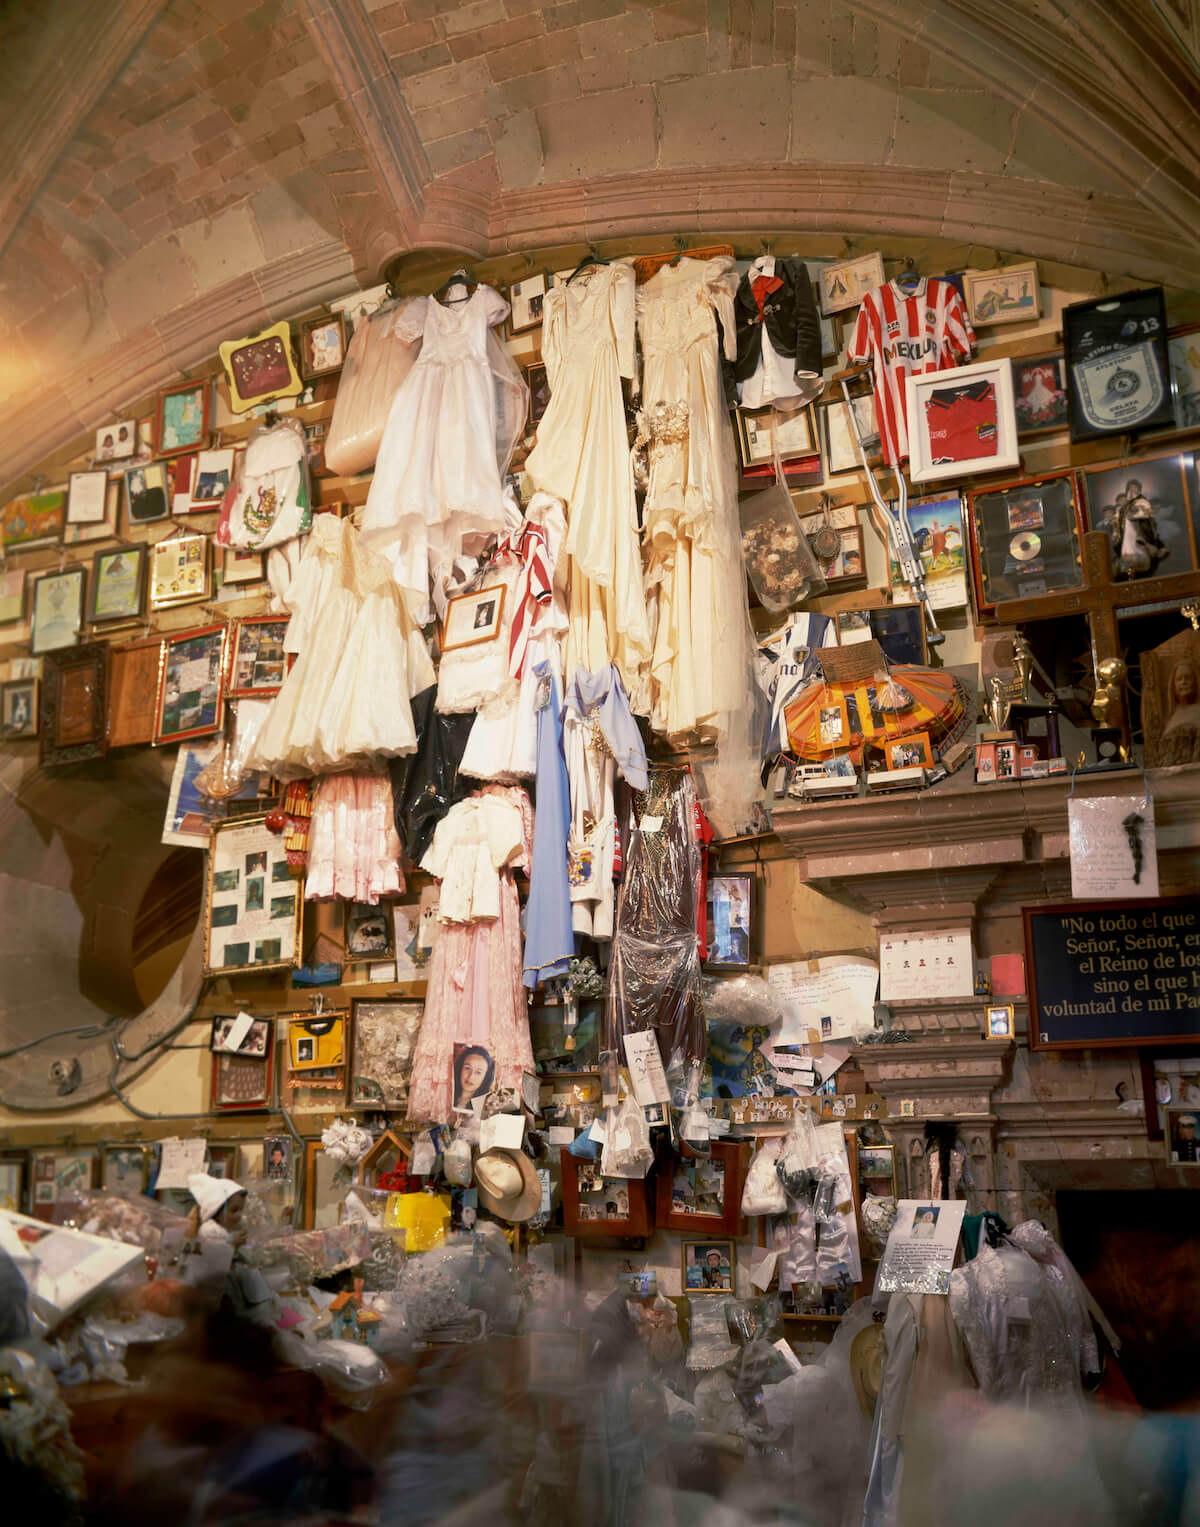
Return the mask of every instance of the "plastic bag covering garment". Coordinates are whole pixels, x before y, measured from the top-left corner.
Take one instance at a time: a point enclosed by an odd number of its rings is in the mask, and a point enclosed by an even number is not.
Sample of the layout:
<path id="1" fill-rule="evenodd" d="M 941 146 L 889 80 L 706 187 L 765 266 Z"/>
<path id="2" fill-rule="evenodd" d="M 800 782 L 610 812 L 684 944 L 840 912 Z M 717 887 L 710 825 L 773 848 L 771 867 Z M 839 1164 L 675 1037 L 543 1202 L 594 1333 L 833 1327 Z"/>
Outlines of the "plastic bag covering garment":
<path id="1" fill-rule="evenodd" d="M 312 523 L 311 500 L 307 467 L 307 444 L 299 421 L 290 419 L 252 433 L 242 458 L 235 492 L 226 497 L 216 537 L 218 543 L 244 550 L 267 550 L 308 532 Z"/>
<path id="2" fill-rule="evenodd" d="M 410 340 L 398 333 L 392 321 L 398 310 L 397 303 L 386 303 L 355 327 L 339 380 L 334 410 L 325 446 L 325 461 L 330 470 L 339 475 L 354 475 L 374 466 L 391 402 L 420 353 L 421 339 Z"/>
<path id="3" fill-rule="evenodd" d="M 786 1196 L 776 1170 L 776 1161 L 782 1141 L 765 1141 L 756 1153 L 749 1167 L 743 1192 L 741 1208 L 744 1215 L 757 1215 L 783 1213 L 787 1207 Z"/>
<path id="4" fill-rule="evenodd" d="M 634 795 L 612 953 L 606 1020 L 606 1047 L 624 1054 L 623 1036 L 628 1033 L 654 1030 L 665 1064 L 676 1051 L 691 1059 L 704 1059 L 706 1036 L 699 1003 L 700 967 L 696 928 L 699 852 L 695 836 L 696 790 L 688 771 L 663 771 L 652 775 L 649 791 Z"/>
<path id="5" fill-rule="evenodd" d="M 1101 1372 L 1098 1344 L 1089 1313 L 1087 1291 L 1074 1267 L 1044 1225 L 1036 1221 L 1027 1221 L 1014 1228 L 1010 1237 L 1013 1243 L 1039 1263 L 1056 1297 L 1071 1344 L 1076 1356 L 1081 1377 Z"/>
<path id="6" fill-rule="evenodd" d="M 653 1153 L 644 1112 L 630 1094 L 614 1109 L 609 1109 L 601 1165 L 603 1175 L 628 1178 L 642 1178 L 653 1161 Z"/>
<path id="7" fill-rule="evenodd" d="M 420 692 L 411 703 L 417 738 L 416 753 L 389 760 L 396 828 L 410 860 L 418 863 L 430 846 L 437 824 L 455 803 L 467 797 L 475 782 L 459 775 L 459 766 L 475 718 L 473 714 L 449 715 L 436 711 L 437 685 Z"/>

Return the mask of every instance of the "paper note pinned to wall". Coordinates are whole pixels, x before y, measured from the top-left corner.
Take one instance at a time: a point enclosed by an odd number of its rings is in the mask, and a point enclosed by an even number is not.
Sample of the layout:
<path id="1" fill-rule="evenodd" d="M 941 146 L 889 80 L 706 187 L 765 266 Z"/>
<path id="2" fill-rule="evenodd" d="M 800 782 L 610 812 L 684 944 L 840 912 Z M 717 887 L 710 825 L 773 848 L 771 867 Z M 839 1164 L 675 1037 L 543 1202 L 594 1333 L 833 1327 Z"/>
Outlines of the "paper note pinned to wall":
<path id="1" fill-rule="evenodd" d="M 626 1058 L 635 1099 L 640 1106 L 670 1102 L 670 1091 L 667 1083 L 656 1036 L 653 1031 L 648 1030 L 624 1035 Z"/>
<path id="2" fill-rule="evenodd" d="M 183 1189 L 188 1187 L 188 1174 L 204 1172 L 207 1145 L 203 1138 L 183 1138 L 173 1137 L 162 1141 L 161 1163 L 155 1183 L 156 1189 L 171 1188 Z"/>
<path id="3" fill-rule="evenodd" d="M 880 995 L 884 1002 L 904 999 L 970 997 L 974 996 L 974 960 L 969 928 L 933 932 L 892 935 L 880 939 Z"/>
<path id="4" fill-rule="evenodd" d="M 1154 803 L 1150 794 L 1068 799 L 1069 841 L 1072 887 L 1072 896 L 1077 899 L 1120 899 L 1159 896 L 1159 882 Z"/>
<path id="5" fill-rule="evenodd" d="M 784 1019 L 776 1044 L 800 1044 L 808 1042 L 811 1029 L 823 1039 L 853 1039 L 872 1030 L 874 1023 L 873 1008 L 879 976 L 878 966 L 873 960 L 852 956 L 828 956 L 815 961 L 794 961 L 769 966 L 767 979 L 783 1007 Z"/>

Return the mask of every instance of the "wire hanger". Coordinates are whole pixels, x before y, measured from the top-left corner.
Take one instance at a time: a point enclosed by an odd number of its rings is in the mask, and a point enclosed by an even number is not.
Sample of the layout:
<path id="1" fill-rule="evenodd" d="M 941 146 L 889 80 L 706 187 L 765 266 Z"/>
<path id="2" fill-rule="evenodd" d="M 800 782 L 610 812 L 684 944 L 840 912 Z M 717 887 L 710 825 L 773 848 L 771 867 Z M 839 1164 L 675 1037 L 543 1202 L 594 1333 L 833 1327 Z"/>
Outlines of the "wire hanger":
<path id="1" fill-rule="evenodd" d="M 922 278 L 915 268 L 913 258 L 909 256 L 905 259 L 903 268 L 896 278 L 896 285 L 905 291 L 912 291 L 919 285 Z"/>
<path id="2" fill-rule="evenodd" d="M 590 266 L 604 266 L 610 263 L 608 259 L 600 255 L 595 245 L 589 244 L 587 253 L 568 277 L 566 284 L 570 284 L 579 275 Z"/>
<path id="3" fill-rule="evenodd" d="M 434 299 L 440 302 L 444 307 L 468 300 L 473 294 L 476 289 L 476 284 L 472 278 L 472 274 L 468 268 L 460 266 L 433 294 Z M 450 290 L 454 285 L 462 285 L 466 287 L 468 294 L 464 297 L 450 298 L 443 302 L 443 294 Z"/>
<path id="4" fill-rule="evenodd" d="M 675 254 L 668 263 L 673 267 L 678 266 L 685 253 L 685 239 L 680 235 L 677 239 L 677 250 Z"/>

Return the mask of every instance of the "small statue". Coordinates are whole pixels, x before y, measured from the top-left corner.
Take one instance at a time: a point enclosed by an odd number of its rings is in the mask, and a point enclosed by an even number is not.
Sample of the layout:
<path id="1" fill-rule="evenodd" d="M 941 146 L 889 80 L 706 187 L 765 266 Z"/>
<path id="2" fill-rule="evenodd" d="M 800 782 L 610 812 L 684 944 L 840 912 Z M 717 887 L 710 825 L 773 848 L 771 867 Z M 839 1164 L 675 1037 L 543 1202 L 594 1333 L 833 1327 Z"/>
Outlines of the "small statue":
<path id="1" fill-rule="evenodd" d="M 1032 653 L 1028 642 L 1023 633 L 1018 632 L 1013 638 L 1014 667 L 1020 687 L 1018 704 L 1027 704 L 1029 699 L 1028 686 L 1032 663 Z"/>
<path id="2" fill-rule="evenodd" d="M 991 675 L 988 681 L 989 695 L 988 711 L 994 727 L 998 731 L 1005 730 L 1012 702 L 1007 692 L 1006 681 L 998 675 Z"/>
<path id="3" fill-rule="evenodd" d="M 1135 885 L 1139 884 L 1143 865 L 1144 853 L 1142 841 L 1142 829 L 1144 825 L 1144 819 L 1138 812 L 1131 812 L 1123 820 L 1121 825 L 1127 836 L 1134 865 L 1133 881 Z"/>

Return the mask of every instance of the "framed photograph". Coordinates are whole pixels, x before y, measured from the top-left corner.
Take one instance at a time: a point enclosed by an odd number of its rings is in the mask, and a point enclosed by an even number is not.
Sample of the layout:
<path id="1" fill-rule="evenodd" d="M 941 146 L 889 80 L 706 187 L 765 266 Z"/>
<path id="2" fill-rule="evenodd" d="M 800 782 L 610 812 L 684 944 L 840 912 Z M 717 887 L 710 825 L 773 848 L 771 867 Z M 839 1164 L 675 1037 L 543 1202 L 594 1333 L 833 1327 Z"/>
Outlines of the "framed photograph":
<path id="1" fill-rule="evenodd" d="M 910 477 L 914 483 L 945 480 L 971 474 L 1011 470 L 1019 466 L 1011 361 L 1007 358 L 905 377 L 910 448 Z"/>
<path id="2" fill-rule="evenodd" d="M 63 1151 L 32 1152 L 32 1199 L 31 1212 L 33 1217 L 48 1221 L 52 1219 L 54 1204 L 61 1199 L 71 1197 L 79 1190 L 93 1188 L 96 1170 L 96 1156 L 93 1151 Z"/>
<path id="3" fill-rule="evenodd" d="M 997 741 L 995 745 L 995 772 L 997 782 L 1013 782 L 1019 775 L 1019 744 L 1015 741 Z"/>
<path id="4" fill-rule="evenodd" d="M 145 603 L 145 571 L 147 563 L 147 547 L 143 542 L 97 552 L 93 555 L 87 616 L 89 624 L 97 626 L 138 619 L 143 615 Z"/>
<path id="5" fill-rule="evenodd" d="M 207 1171 L 210 1176 L 223 1180 L 237 1180 L 239 1175 L 240 1148 L 238 1143 L 209 1144 L 207 1151 Z"/>
<path id="6" fill-rule="evenodd" d="M 984 1036 L 988 1039 L 1010 1040 L 1015 1038 L 1015 1018 L 1013 1005 L 995 1005 L 985 1008 Z"/>
<path id="7" fill-rule="evenodd" d="M 972 324 L 975 328 L 1028 321 L 1041 317 L 1040 289 L 1036 261 L 997 269 L 982 271 L 967 271 L 963 273 L 963 295 Z"/>
<path id="8" fill-rule="evenodd" d="M 207 599 L 211 591 L 208 537 L 202 534 L 171 536 L 154 544 L 151 550 L 149 600 L 151 608 L 157 610 Z"/>
<path id="9" fill-rule="evenodd" d="M 67 496 L 64 489 L 29 495 L 10 500 L 0 510 L 0 544 L 5 550 L 13 548 L 30 549 L 59 542 L 64 528 Z"/>
<path id="10" fill-rule="evenodd" d="M 382 902 L 374 906 L 362 903 L 349 903 L 346 913 L 346 960 L 381 961 L 390 960 L 394 957 L 393 924 L 390 903 Z"/>
<path id="11" fill-rule="evenodd" d="M 127 459 L 137 454 L 138 448 L 137 425 L 136 420 L 124 420 L 104 427 L 96 431 L 96 447 L 93 460 L 98 464 Z"/>
<path id="12" fill-rule="evenodd" d="M 970 494 L 968 522 L 971 562 L 978 610 L 983 619 L 994 615 L 998 606 L 1014 601 L 1054 595 L 1083 587 L 1085 580 L 1082 558 L 1082 525 L 1077 496 L 1077 482 L 1074 472 L 1066 471 L 990 489 L 978 490 Z"/>
<path id="13" fill-rule="evenodd" d="M 224 551 L 221 579 L 222 585 L 238 585 L 259 582 L 265 578 L 263 553 L 254 551 L 246 551 L 228 546 Z"/>
<path id="14" fill-rule="evenodd" d="M 851 423 L 850 408 L 843 399 L 820 407 L 827 473 L 831 476 L 841 475 L 858 471 L 861 467 L 861 459 Z M 852 399 L 853 412 L 869 459 L 873 461 L 880 452 L 880 441 L 874 397 L 872 393 Z"/>
<path id="15" fill-rule="evenodd" d="M 447 603 L 442 633 L 441 650 L 447 652 L 497 640 L 500 635 L 507 588 L 502 584 L 489 586 L 451 598 Z"/>
<path id="16" fill-rule="evenodd" d="M 1072 304 L 1062 310 L 1062 323 L 1068 384 L 1070 438 L 1076 442 L 1117 434 L 1167 427 L 1175 424 L 1163 289 L 1155 287 Z"/>
<path id="17" fill-rule="evenodd" d="M 234 466 L 235 453 L 232 448 L 200 451 L 196 456 L 191 488 L 191 512 L 200 512 L 218 509 L 230 485 Z"/>
<path id="18" fill-rule="evenodd" d="M 914 733 L 895 740 L 888 740 L 885 745 L 885 754 L 889 770 L 917 767 L 931 768 L 933 764 L 932 751 L 928 733 Z"/>
<path id="19" fill-rule="evenodd" d="M 829 315 L 858 306 L 867 293 L 885 284 L 885 278 L 882 254 L 877 252 L 855 259 L 835 262 L 822 266 L 819 272 L 820 305 L 822 313 Z"/>
<path id="20" fill-rule="evenodd" d="M 1068 398 L 1065 360 L 1061 351 L 1012 361 L 1014 402 L 1019 438 L 1023 439 L 1047 434 L 1066 429 L 1068 424 Z"/>
<path id="21" fill-rule="evenodd" d="M 296 397 L 303 391 L 303 383 L 293 362 L 289 324 L 282 321 L 242 340 L 223 342 L 219 347 L 219 355 L 227 376 L 232 410 L 236 413 L 243 413 L 253 406 L 286 397 Z"/>
<path id="22" fill-rule="evenodd" d="M 274 1101 L 274 1044 L 268 1044 L 266 1056 L 244 1055 L 240 1053 L 212 1052 L 211 1110 L 220 1113 L 235 1113 L 270 1110 Z"/>
<path id="23" fill-rule="evenodd" d="M 272 1181 L 292 1182 L 294 1169 L 293 1139 L 287 1135 L 272 1135 L 264 1137 L 262 1152 L 262 1175 Z"/>
<path id="24" fill-rule="evenodd" d="M 545 363 L 537 362 L 524 367 L 530 398 L 530 421 L 535 427 L 545 414 L 550 398 L 550 391 Z"/>
<path id="25" fill-rule="evenodd" d="M 0 1209 L 18 1213 L 27 1213 L 27 1196 L 29 1163 L 28 1153 L 22 1151 L 0 1150 Z"/>
<path id="26" fill-rule="evenodd" d="M 116 538 L 120 509 L 123 476 L 107 478 L 106 483 L 103 515 L 98 520 L 87 523 L 68 523 L 63 526 L 62 545 L 69 546 Z"/>
<path id="27" fill-rule="evenodd" d="M 161 521 L 169 516 L 172 506 L 172 487 L 166 462 L 152 462 L 125 470 L 124 476 L 126 497 L 126 519 L 129 526 Z"/>
<path id="28" fill-rule="evenodd" d="M 56 766 L 82 762 L 103 756 L 108 751 L 106 694 L 108 647 L 103 643 L 93 643 L 49 655 L 44 659 L 40 702 L 39 757 L 42 766 Z"/>
<path id="29" fill-rule="evenodd" d="M 220 730 L 224 717 L 224 662 L 227 627 L 222 623 L 172 635 L 162 641 L 156 706 L 154 746 L 210 735 Z"/>
<path id="30" fill-rule="evenodd" d="M 1084 470 L 1085 528 L 1109 535 L 1114 579 L 1121 581 L 1191 572 L 1197 568 L 1197 546 L 1200 541 L 1200 488 L 1195 451 L 1185 451 L 1177 454 L 1138 458 Z"/>
<path id="31" fill-rule="evenodd" d="M 773 409 L 750 412 L 739 408 L 737 412 L 742 463 L 747 468 L 773 463 L 776 437 L 781 460 L 812 457 L 819 454 L 812 406 L 786 413 Z"/>
<path id="32" fill-rule="evenodd" d="M 510 334 L 516 334 L 537 327 L 542 323 L 544 297 L 547 290 L 545 272 L 537 272 L 512 285 L 508 291 L 511 310 L 509 324 Z"/>
<path id="33" fill-rule="evenodd" d="M 657 1172 L 655 1224 L 659 1228 L 693 1233 L 736 1236 L 742 1232 L 741 1203 L 747 1149 L 741 1142 L 713 1141 L 710 1156 L 678 1157 Z"/>
<path id="34" fill-rule="evenodd" d="M 707 938 L 708 954 L 706 969 L 748 969 L 752 961 L 754 925 L 755 877 L 751 874 L 709 875 L 707 886 Z"/>
<path id="35" fill-rule="evenodd" d="M 1176 427 L 1182 429 L 1193 429 L 1200 426 L 1200 324 L 1173 329 L 1168 336 L 1169 363 Z"/>
<path id="36" fill-rule="evenodd" d="M 29 650 L 36 656 L 75 645 L 83 625 L 84 600 L 86 589 L 86 569 L 77 565 L 58 572 L 44 573 L 33 584 L 31 641 Z"/>
<path id="37" fill-rule="evenodd" d="M 584 1240 L 647 1236 L 654 1230 L 649 1191 L 645 1179 L 621 1179 L 603 1176 L 599 1160 L 588 1161 L 573 1157 L 565 1146 L 559 1149 L 564 1233 Z"/>
<path id="38" fill-rule="evenodd" d="M 79 525 L 92 525 L 104 522 L 108 481 L 107 472 L 101 471 L 75 472 L 70 474 L 65 522 L 66 526 Z"/>
<path id="39" fill-rule="evenodd" d="M 288 617 L 264 616 L 243 617 L 231 623 L 228 698 L 268 698 L 278 693 L 288 670 L 287 656 L 283 646 L 288 626 Z"/>
<path id="40" fill-rule="evenodd" d="M 348 343 L 345 318 L 340 312 L 301 323 L 299 341 L 302 376 L 306 381 L 341 370 L 344 363 Z"/>
<path id="41" fill-rule="evenodd" d="M 1164 1132 L 1167 1149 L 1167 1160 L 1170 1165 L 1194 1167 L 1200 1165 L 1200 1108 L 1186 1106 L 1168 1106 L 1163 1109 L 1164 1121 Z"/>
<path id="42" fill-rule="evenodd" d="M 406 1109 L 414 1054 L 424 1009 L 422 1003 L 407 1001 L 373 1001 L 354 999 L 352 1003 L 352 1038 L 347 1100 L 349 1107 L 401 1111 Z"/>
<path id="43" fill-rule="evenodd" d="M 24 568 L 0 568 L 0 624 L 11 624 L 23 621 L 25 612 L 26 572 Z"/>
<path id="44" fill-rule="evenodd" d="M 895 1148 L 890 1145 L 860 1145 L 857 1149 L 858 1178 L 860 1185 L 870 1185 L 876 1196 L 896 1196 Z"/>
<path id="45" fill-rule="evenodd" d="M 726 1240 L 713 1241 L 683 1241 L 681 1247 L 683 1288 L 685 1293 L 733 1294 L 736 1257 L 734 1242 Z"/>
<path id="46" fill-rule="evenodd" d="M 146 1148 L 140 1145 L 105 1146 L 101 1153 L 100 1187 L 106 1192 L 127 1196 L 138 1196 L 145 1192 L 148 1184 L 149 1170 L 149 1154 Z"/>
<path id="47" fill-rule="evenodd" d="M 150 745 L 153 739 L 161 645 L 160 637 L 110 647 L 108 684 L 107 725 L 109 748 Z M 199 846 L 207 845 L 207 833 Z"/>
<path id="48" fill-rule="evenodd" d="M 211 833 L 205 911 L 206 942 L 205 973 L 209 977 L 248 970 L 288 969 L 299 963 L 303 882 L 290 874 L 283 836 L 267 829 L 264 815 L 215 823 Z"/>
<path id="49" fill-rule="evenodd" d="M 199 448 L 206 444 L 209 427 L 210 383 L 208 379 L 179 384 L 159 392 L 155 435 L 158 453 L 166 455 Z"/>
<path id="50" fill-rule="evenodd" d="M 34 678 L 5 681 L 0 684 L 0 735 L 7 740 L 13 740 L 37 737 L 39 718 L 39 680 Z"/>
<path id="51" fill-rule="evenodd" d="M 210 1047 L 214 1053 L 231 1053 L 259 1059 L 265 1058 L 272 1042 L 273 1019 L 254 1019 L 238 1045 L 233 1049 L 229 1048 L 229 1039 L 239 1015 L 222 1015 L 213 1018 L 210 1036 Z"/>

